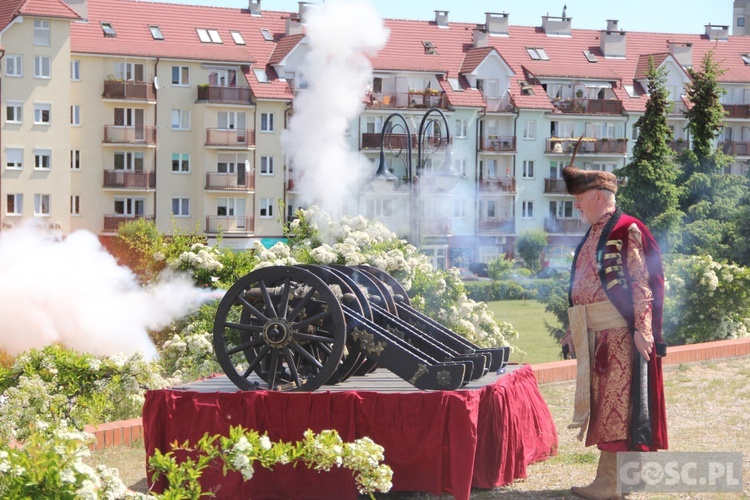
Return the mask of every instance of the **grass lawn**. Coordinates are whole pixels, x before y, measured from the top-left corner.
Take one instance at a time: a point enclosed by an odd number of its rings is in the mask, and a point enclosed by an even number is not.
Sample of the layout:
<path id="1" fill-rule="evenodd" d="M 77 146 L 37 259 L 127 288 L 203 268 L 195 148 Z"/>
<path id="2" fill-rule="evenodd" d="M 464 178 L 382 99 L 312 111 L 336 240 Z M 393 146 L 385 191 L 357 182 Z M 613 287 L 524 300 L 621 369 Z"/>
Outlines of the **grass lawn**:
<path id="1" fill-rule="evenodd" d="M 526 352 L 525 357 L 514 353 L 511 357 L 511 361 L 525 363 L 541 363 L 561 360 L 560 346 L 548 333 L 544 325 L 545 319 L 553 325 L 556 321 L 554 315 L 545 311 L 545 304 L 532 300 L 510 300 L 488 302 L 489 309 L 493 311 L 496 319 L 510 323 L 519 333 L 518 339 L 511 340 L 511 344 Z"/>

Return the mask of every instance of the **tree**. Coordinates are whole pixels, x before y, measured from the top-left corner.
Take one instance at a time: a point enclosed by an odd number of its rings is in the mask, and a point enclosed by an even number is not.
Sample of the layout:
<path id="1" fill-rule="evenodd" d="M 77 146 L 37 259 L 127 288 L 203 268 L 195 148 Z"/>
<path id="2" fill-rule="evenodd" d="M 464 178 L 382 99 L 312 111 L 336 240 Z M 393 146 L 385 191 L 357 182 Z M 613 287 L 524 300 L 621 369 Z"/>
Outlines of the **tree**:
<path id="1" fill-rule="evenodd" d="M 614 172 L 617 176 L 627 178 L 627 184 L 618 192 L 618 202 L 624 211 L 640 219 L 647 224 L 663 248 L 674 243 L 678 228 L 684 214 L 678 209 L 680 190 L 676 184 L 678 172 L 674 153 L 668 143 L 672 138 L 672 133 L 668 126 L 667 115 L 672 105 L 669 101 L 669 93 L 666 87 L 667 71 L 665 67 L 655 68 L 653 58 L 650 58 L 647 72 L 649 97 L 644 115 L 639 118 L 635 125 L 639 130 L 639 135 L 633 148 L 633 156 L 629 164 Z"/>
<path id="2" fill-rule="evenodd" d="M 516 249 L 528 268 L 533 272 L 540 268 L 540 261 L 541 255 L 547 243 L 548 238 L 547 233 L 540 229 L 532 229 L 519 234 L 516 244 Z"/>

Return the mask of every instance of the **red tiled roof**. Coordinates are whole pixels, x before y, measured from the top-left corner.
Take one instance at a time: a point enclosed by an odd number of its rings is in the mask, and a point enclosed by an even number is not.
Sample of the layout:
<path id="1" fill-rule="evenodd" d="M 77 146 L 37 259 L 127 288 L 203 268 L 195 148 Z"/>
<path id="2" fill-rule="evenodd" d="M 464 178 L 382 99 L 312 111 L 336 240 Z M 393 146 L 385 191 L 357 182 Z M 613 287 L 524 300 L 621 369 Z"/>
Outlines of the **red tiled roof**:
<path id="1" fill-rule="evenodd" d="M 277 44 L 268 61 L 268 64 L 273 65 L 280 63 L 298 44 L 304 37 L 304 34 L 296 34 L 294 35 L 284 36 Z"/>
<path id="2" fill-rule="evenodd" d="M 33 17 L 54 18 L 76 20 L 81 19 L 76 13 L 61 0 L 3 0 L 0 4 L 0 31 L 4 30 L 18 15 L 24 15 Z"/>
<path id="3" fill-rule="evenodd" d="M 466 51 L 463 62 L 459 71 L 463 74 L 471 72 L 479 66 L 491 52 L 496 50 L 492 47 L 473 47 Z"/>
<path id="4" fill-rule="evenodd" d="M 662 52 L 664 53 L 648 54 L 640 54 L 633 77 L 634 80 L 645 80 L 648 69 L 650 59 L 653 58 L 654 62 L 654 67 L 657 68 L 670 56 L 670 52 Z"/>

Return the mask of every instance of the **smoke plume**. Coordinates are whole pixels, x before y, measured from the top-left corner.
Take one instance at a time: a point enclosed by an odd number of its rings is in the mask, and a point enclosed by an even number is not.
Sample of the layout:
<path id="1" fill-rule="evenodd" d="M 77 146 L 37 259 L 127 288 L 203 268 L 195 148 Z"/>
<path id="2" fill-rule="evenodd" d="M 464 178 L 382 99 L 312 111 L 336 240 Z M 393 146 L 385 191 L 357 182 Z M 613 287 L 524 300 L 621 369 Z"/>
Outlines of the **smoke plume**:
<path id="1" fill-rule="evenodd" d="M 347 131 L 351 122 L 363 110 L 366 88 L 372 77 L 372 66 L 366 54 L 373 54 L 385 45 L 389 34 L 382 19 L 369 2 L 358 0 L 332 0 L 308 9 L 306 25 L 306 38 L 309 50 L 297 79 L 302 88 L 294 99 L 294 113 L 282 138 L 285 153 L 291 161 L 301 194 L 299 201 L 304 205 L 316 204 L 331 214 L 340 214 L 342 203 L 357 187 L 360 175 L 373 175 L 375 170 L 369 161 L 347 147 Z"/>
<path id="2" fill-rule="evenodd" d="M 158 329 L 185 315 L 203 302 L 211 299 L 210 292 L 195 288 L 187 277 L 175 277 L 152 287 L 142 287 L 130 269 L 120 265 L 101 245 L 97 237 L 87 231 L 76 231 L 60 242 L 30 226 L 0 232 L 0 349 L 13 355 L 31 349 L 58 343 L 79 351 L 100 355 L 142 352 L 149 360 L 156 355 L 156 350 L 147 333 L 148 329 Z"/>

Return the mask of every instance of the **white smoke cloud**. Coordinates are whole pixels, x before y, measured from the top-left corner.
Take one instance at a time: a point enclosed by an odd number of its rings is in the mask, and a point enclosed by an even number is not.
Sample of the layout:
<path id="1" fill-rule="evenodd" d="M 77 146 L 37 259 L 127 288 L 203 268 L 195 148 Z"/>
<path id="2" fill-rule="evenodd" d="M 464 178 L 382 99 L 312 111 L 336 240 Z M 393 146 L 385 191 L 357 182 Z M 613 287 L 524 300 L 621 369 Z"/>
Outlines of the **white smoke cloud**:
<path id="1" fill-rule="evenodd" d="M 25 226 L 0 233 L 0 348 L 12 355 L 58 342 L 78 351 L 101 355 L 109 355 L 120 352 L 130 355 L 141 351 L 149 360 L 156 355 L 156 350 L 147 333 L 147 329 L 158 329 L 185 315 L 202 303 L 213 298 L 210 292 L 196 288 L 187 277 L 173 277 L 152 287 L 143 287 L 129 268 L 118 265 L 114 257 L 103 248 L 95 234 L 77 230 L 62 241 L 55 241 L 50 235 Z"/>
<path id="2" fill-rule="evenodd" d="M 306 37 L 309 48 L 301 73 L 307 87 L 298 93 L 294 101 L 294 112 L 288 128 L 282 136 L 282 144 L 288 157 L 292 160 L 301 193 L 300 200 L 305 205 L 316 204 L 332 214 L 339 213 L 342 203 L 350 193 L 355 192 L 361 175 L 373 176 L 375 169 L 367 159 L 347 147 L 346 133 L 350 123 L 363 110 L 366 87 L 372 78 L 372 67 L 366 55 L 375 53 L 385 45 L 389 33 L 375 8 L 368 1 L 354 0 L 331 0 L 309 9 L 306 24 Z"/>

